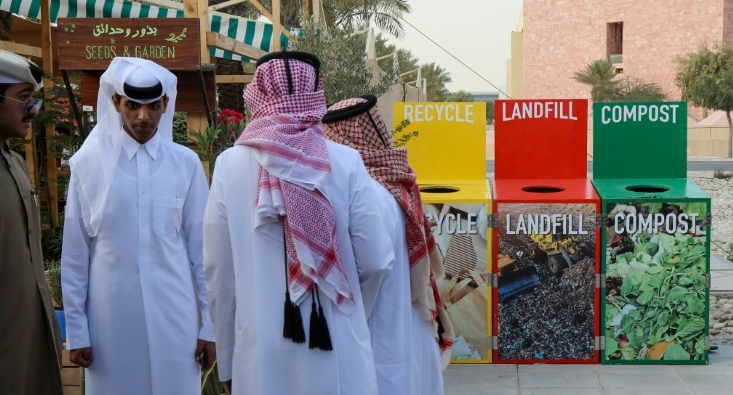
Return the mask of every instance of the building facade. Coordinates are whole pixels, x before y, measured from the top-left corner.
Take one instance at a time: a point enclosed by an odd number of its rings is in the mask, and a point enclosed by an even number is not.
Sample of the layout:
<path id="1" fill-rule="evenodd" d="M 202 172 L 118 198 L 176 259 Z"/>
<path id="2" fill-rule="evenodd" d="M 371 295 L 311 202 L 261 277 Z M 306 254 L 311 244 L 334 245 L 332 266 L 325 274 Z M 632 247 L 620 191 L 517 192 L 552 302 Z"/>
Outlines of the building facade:
<path id="1" fill-rule="evenodd" d="M 716 41 L 726 44 L 733 42 L 733 0 L 524 0 L 523 11 L 517 31 L 512 33 L 512 67 L 507 86 L 517 86 L 517 74 L 522 73 L 521 97 L 516 97 L 519 89 L 510 89 L 512 98 L 590 98 L 590 88 L 573 80 L 573 75 L 595 59 L 608 59 L 615 64 L 617 72 L 644 83 L 657 83 L 670 100 L 680 100 L 680 92 L 674 82 L 677 71 L 677 57 L 698 50 L 701 44 L 711 44 Z"/>

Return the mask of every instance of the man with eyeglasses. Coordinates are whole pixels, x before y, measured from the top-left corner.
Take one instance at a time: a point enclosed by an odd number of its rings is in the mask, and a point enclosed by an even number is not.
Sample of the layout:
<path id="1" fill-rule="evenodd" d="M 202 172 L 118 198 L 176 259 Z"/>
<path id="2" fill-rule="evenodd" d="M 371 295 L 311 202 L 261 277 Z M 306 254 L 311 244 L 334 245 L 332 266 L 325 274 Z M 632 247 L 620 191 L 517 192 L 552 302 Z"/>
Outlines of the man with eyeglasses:
<path id="1" fill-rule="evenodd" d="M 12 138 L 24 138 L 29 132 L 33 118 L 37 114 L 42 101 L 33 99 L 33 94 L 42 87 L 43 71 L 33 63 L 13 53 L 0 50 L 0 270 L 0 367 L 0 394 L 23 394 L 62 395 L 62 387 L 59 364 L 62 346 L 56 318 L 50 298 L 44 271 L 41 241 L 40 216 L 37 197 L 32 187 L 23 157 L 9 149 L 8 140 Z"/>

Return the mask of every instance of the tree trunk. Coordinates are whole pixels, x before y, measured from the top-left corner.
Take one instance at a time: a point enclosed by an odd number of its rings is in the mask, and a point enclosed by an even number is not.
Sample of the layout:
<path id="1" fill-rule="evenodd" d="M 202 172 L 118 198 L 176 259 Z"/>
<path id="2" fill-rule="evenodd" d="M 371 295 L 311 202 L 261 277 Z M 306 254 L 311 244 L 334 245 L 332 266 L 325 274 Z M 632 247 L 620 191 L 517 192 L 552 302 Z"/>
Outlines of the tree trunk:
<path id="1" fill-rule="evenodd" d="M 726 113 L 729 129 L 728 150 L 728 158 L 733 158 L 733 123 L 731 117 L 731 112 L 729 109 Z"/>

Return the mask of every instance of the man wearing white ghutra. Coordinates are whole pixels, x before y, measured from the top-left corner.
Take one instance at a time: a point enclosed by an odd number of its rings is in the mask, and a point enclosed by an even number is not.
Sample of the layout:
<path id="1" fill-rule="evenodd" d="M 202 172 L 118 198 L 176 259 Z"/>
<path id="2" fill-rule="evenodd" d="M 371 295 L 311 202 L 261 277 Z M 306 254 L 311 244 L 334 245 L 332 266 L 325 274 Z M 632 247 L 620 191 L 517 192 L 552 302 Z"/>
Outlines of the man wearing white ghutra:
<path id="1" fill-rule="evenodd" d="M 208 369 L 215 360 L 214 336 L 209 314 L 203 271 L 202 222 L 208 191 L 202 167 L 195 152 L 172 142 L 172 121 L 176 96 L 176 76 L 152 61 L 134 58 L 115 58 L 101 78 L 98 100 L 98 123 L 78 152 L 70 160 L 71 176 L 65 220 L 62 259 L 62 280 L 67 321 L 67 344 L 72 362 L 86 368 L 86 390 L 88 394 L 185 395 L 200 394 L 200 368 Z"/>

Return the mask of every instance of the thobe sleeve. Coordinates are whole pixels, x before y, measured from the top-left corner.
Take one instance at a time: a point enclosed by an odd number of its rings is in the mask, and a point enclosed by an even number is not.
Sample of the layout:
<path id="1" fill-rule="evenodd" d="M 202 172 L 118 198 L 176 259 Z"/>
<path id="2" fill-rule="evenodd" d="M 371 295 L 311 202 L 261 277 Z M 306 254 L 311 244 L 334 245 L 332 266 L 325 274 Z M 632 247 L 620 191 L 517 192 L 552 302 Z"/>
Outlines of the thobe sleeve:
<path id="1" fill-rule="evenodd" d="M 208 188 L 202 166 L 196 163 L 191 183 L 183 209 L 183 218 L 182 225 L 188 250 L 188 254 L 197 292 L 199 306 L 201 314 L 201 325 L 198 338 L 202 340 L 211 341 L 215 339 L 209 308 L 204 271 L 203 254 L 203 220 L 208 194 Z"/>
<path id="2" fill-rule="evenodd" d="M 382 279 L 391 266 L 394 259 L 394 252 L 392 243 L 385 228 L 381 213 L 381 209 L 378 196 L 371 183 L 371 179 L 360 157 L 357 162 L 350 204 L 350 210 L 349 231 L 355 257 L 366 317 L 369 317 L 377 298 Z"/>
<path id="3" fill-rule="evenodd" d="M 61 263 L 61 280 L 63 292 L 63 298 L 67 332 L 67 349 L 73 350 L 90 346 L 90 341 L 86 305 L 89 283 L 90 248 L 91 242 L 83 223 L 82 213 L 77 191 L 79 179 L 72 174 L 68 189 L 67 203 L 65 213 Z"/>
<path id="4" fill-rule="evenodd" d="M 233 257 L 225 206 L 223 200 L 222 177 L 220 173 L 222 157 L 218 157 L 216 165 L 204 218 L 204 257 L 207 288 L 211 311 L 211 317 L 215 329 L 218 371 L 220 381 L 226 381 L 232 379 L 232 368 L 235 339 L 235 314 L 236 310 L 235 291 L 235 278 L 233 262 Z"/>

